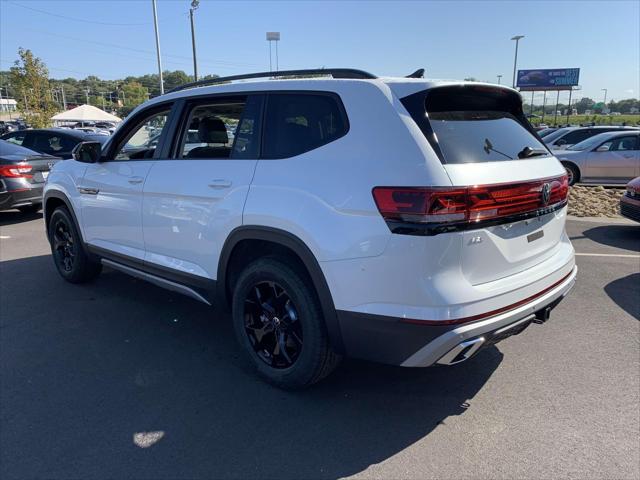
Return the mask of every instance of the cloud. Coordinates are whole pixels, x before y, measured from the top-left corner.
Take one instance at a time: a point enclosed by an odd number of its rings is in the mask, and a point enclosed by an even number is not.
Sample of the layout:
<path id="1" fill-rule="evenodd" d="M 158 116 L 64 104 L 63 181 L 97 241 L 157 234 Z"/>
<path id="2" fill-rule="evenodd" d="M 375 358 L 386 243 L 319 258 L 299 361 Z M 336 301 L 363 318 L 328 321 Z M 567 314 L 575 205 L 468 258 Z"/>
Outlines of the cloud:
<path id="1" fill-rule="evenodd" d="M 625 93 L 633 94 L 634 92 L 634 90 L 632 89 L 628 89 L 624 91 L 626 92 Z"/>

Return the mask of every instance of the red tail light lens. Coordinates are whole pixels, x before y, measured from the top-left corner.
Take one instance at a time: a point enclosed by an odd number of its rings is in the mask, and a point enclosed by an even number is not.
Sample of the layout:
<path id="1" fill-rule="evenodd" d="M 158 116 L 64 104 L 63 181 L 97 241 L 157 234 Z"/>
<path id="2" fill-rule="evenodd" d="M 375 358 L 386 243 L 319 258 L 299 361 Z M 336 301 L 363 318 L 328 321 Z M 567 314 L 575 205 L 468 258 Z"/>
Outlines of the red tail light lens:
<path id="1" fill-rule="evenodd" d="M 445 224 L 471 224 L 539 211 L 561 204 L 566 200 L 569 190 L 567 175 L 560 177 L 519 183 L 447 188 L 397 187 L 377 187 L 373 189 L 373 196 L 379 210 L 385 220 L 396 223 Z"/>
<path id="2" fill-rule="evenodd" d="M 32 166 L 28 164 L 24 163 L 8 165 L 0 165 L 0 176 L 11 178 L 32 178 L 32 175 L 28 174 L 32 171 Z"/>

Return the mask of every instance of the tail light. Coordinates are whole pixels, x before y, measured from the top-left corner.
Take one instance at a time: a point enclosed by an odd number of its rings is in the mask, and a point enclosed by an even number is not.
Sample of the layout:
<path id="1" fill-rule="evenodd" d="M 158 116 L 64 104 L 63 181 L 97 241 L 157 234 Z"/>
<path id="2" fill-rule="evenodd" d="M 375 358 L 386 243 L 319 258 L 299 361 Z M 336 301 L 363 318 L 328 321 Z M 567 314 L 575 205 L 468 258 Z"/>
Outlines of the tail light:
<path id="1" fill-rule="evenodd" d="M 7 178 L 32 178 L 31 172 L 33 167 L 31 165 L 24 163 L 18 163 L 20 164 L 4 165 L 0 165 L 0 176 Z"/>
<path id="2" fill-rule="evenodd" d="M 499 223 L 500 220 L 539 215 L 552 211 L 563 206 L 566 201 L 569 189 L 567 175 L 555 178 L 517 183 L 445 188 L 435 187 L 377 187 L 373 189 L 373 195 L 378 209 L 393 231 L 397 233 L 411 233 L 406 231 L 412 224 L 427 227 L 420 229 L 422 234 L 433 234 L 458 228 L 463 229 L 483 223 Z"/>

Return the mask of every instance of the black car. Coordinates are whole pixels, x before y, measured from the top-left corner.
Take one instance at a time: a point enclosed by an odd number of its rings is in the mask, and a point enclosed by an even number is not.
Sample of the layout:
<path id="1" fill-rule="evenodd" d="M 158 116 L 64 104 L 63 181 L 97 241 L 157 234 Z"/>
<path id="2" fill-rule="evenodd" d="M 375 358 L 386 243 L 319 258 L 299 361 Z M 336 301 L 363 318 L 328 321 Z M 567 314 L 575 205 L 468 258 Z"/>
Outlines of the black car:
<path id="1" fill-rule="evenodd" d="M 17 145 L 12 144 L 6 141 L 0 140 L 0 210 L 4 210 L 16 208 L 24 213 L 38 211 L 41 207 L 42 203 L 43 187 L 50 170 L 60 159 L 49 155 L 39 153 Z"/>
<path id="2" fill-rule="evenodd" d="M 64 159 L 68 159 L 72 158 L 72 150 L 79 143 L 87 141 L 97 141 L 103 144 L 109 139 L 109 136 L 88 133 L 69 129 L 43 129 L 23 130 L 11 132 L 4 135 L 0 136 L 1 139 L 37 152 L 54 156 Z"/>

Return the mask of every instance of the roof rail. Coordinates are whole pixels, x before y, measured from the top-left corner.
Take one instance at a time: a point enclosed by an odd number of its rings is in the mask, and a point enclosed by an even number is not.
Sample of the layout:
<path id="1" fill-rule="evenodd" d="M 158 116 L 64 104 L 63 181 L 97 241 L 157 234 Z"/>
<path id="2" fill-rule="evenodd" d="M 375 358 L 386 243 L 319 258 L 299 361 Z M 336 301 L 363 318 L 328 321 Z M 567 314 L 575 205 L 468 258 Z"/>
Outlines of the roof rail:
<path id="1" fill-rule="evenodd" d="M 191 88 L 229 82 L 237 80 L 272 77 L 300 76 L 323 75 L 330 75 L 334 78 L 343 79 L 377 79 L 375 75 L 362 70 L 346 68 L 330 68 L 328 69 L 313 69 L 291 70 L 272 72 L 263 72 L 246 74 L 223 77 L 219 77 L 187 83 L 172 89 L 166 93 L 171 93 Z"/>

